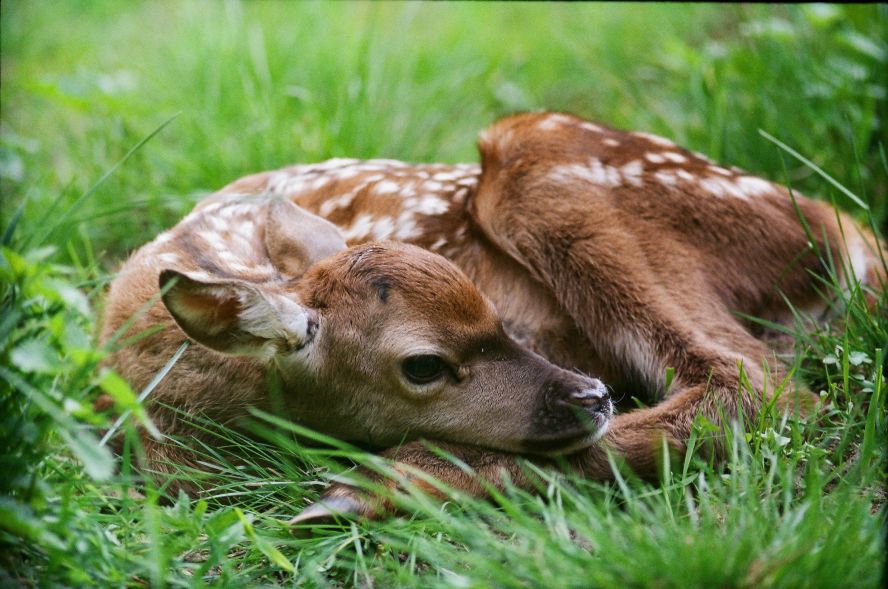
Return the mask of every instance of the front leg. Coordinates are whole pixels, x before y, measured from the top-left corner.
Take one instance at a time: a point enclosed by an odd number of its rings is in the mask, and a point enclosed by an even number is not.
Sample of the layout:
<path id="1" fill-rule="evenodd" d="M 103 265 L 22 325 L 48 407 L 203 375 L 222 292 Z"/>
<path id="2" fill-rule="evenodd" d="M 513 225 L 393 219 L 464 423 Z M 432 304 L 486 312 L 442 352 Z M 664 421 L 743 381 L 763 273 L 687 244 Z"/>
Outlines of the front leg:
<path id="1" fill-rule="evenodd" d="M 745 418 L 749 424 L 758 417 L 780 378 L 779 367 L 765 346 L 745 329 L 731 312 L 730 297 L 713 277 L 734 269 L 741 261 L 727 258 L 714 267 L 711 254 L 716 244 L 704 244 L 681 232 L 681 218 L 668 224 L 669 209 L 657 209 L 668 195 L 674 202 L 691 202 L 695 194 L 665 191 L 649 186 L 637 191 L 629 185 L 614 189 L 587 169 L 590 145 L 581 135 L 566 143 L 562 135 L 552 134 L 533 115 L 496 125 L 481 141 L 483 168 L 479 188 L 470 204 L 471 216 L 489 240 L 524 267 L 531 277 L 548 289 L 603 361 L 628 382 L 640 383 L 654 397 L 664 399 L 658 405 L 617 417 L 601 444 L 622 457 L 632 469 L 644 476 L 655 474 L 657 457 L 664 443 L 679 452 L 684 452 L 696 417 L 701 415 L 714 424 Z M 597 478 L 604 472 L 600 452 L 587 455 L 590 475 Z M 812 402 L 810 396 L 776 399 L 785 408 Z M 664 385 L 667 367 L 676 372 L 669 391 Z M 713 448 L 720 454 L 722 443 Z"/>
<path id="2" fill-rule="evenodd" d="M 328 523 L 340 517 L 379 520 L 392 516 L 397 510 L 391 498 L 406 484 L 430 496 L 442 500 L 448 496 L 439 486 L 428 482 L 429 477 L 435 479 L 448 488 L 479 498 L 489 498 L 491 489 L 502 491 L 508 483 L 529 492 L 536 488 L 536 480 L 520 465 L 523 458 L 542 468 L 567 466 L 569 470 L 591 480 L 610 481 L 615 478 L 611 458 L 623 463 L 633 472 L 642 478 L 653 479 L 659 475 L 658 462 L 665 442 L 672 452 L 680 454 L 686 451 L 686 442 L 690 437 L 696 415 L 701 412 L 717 422 L 723 404 L 718 403 L 719 396 L 709 392 L 706 385 L 689 387 L 657 406 L 617 416 L 603 438 L 593 445 L 557 460 L 539 456 L 523 457 L 515 454 L 456 444 L 436 443 L 437 447 L 456 460 L 450 460 L 418 441 L 385 452 L 382 456 L 391 460 L 391 469 L 398 479 L 391 478 L 365 467 L 357 468 L 357 475 L 374 486 L 382 486 L 385 490 L 381 493 L 341 482 L 332 484 L 318 501 L 293 518 L 289 523 L 311 525 Z"/>
<path id="3" fill-rule="evenodd" d="M 458 444 L 434 443 L 445 455 L 453 456 L 454 461 L 433 450 L 424 442 L 415 441 L 385 452 L 381 455 L 391 461 L 390 468 L 400 480 L 384 476 L 366 467 L 357 468 L 357 476 L 373 485 L 381 485 L 386 490 L 379 494 L 342 482 L 335 483 L 326 490 L 320 499 L 291 520 L 290 524 L 314 524 L 328 522 L 339 516 L 364 518 L 373 520 L 386 518 L 396 511 L 391 497 L 405 484 L 435 498 L 444 499 L 446 495 L 439 486 L 428 482 L 427 477 L 434 478 L 446 487 L 477 497 L 488 497 L 490 488 L 502 491 L 508 483 L 523 489 L 533 488 L 533 479 L 521 466 L 519 455 Z M 551 460 L 540 458 L 534 461 L 545 468 L 552 465 Z"/>

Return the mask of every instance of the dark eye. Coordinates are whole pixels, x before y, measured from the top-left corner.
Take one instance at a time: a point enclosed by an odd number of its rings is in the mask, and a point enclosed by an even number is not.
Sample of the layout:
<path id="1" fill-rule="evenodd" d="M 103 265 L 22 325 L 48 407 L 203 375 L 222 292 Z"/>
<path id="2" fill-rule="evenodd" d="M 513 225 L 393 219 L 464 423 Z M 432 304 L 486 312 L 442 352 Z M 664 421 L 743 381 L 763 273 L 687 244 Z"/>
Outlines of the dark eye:
<path id="1" fill-rule="evenodd" d="M 409 357 L 404 360 L 402 366 L 402 370 L 407 379 L 416 384 L 426 384 L 434 381 L 442 377 L 448 368 L 444 360 L 438 356 L 434 355 L 419 355 Z"/>

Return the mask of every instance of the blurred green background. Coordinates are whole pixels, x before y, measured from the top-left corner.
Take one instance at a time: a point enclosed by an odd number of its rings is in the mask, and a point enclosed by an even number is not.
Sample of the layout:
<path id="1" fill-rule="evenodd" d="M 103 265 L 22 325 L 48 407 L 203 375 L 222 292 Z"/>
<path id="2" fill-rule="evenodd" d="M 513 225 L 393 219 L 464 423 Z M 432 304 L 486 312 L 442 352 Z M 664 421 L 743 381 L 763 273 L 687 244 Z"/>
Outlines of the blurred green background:
<path id="1" fill-rule="evenodd" d="M 115 259 L 176 221 L 198 197 L 244 174 L 291 163 L 335 157 L 386 157 L 415 161 L 474 161 L 476 134 L 500 115 L 528 109 L 566 110 L 619 127 L 658 133 L 717 159 L 829 198 L 810 170 L 791 160 L 785 175 L 779 151 L 757 133 L 761 128 L 790 144 L 873 205 L 880 220 L 885 216 L 886 182 L 877 143 L 885 138 L 888 27 L 883 6 L 779 6 L 612 4 L 177 2 L 2 2 L 2 111 L 0 158 L 4 218 L 27 197 L 25 220 L 37 222 L 53 202 L 62 210 L 97 180 L 134 145 L 174 113 L 180 116 L 115 173 L 64 225 L 84 223 L 95 248 Z"/>

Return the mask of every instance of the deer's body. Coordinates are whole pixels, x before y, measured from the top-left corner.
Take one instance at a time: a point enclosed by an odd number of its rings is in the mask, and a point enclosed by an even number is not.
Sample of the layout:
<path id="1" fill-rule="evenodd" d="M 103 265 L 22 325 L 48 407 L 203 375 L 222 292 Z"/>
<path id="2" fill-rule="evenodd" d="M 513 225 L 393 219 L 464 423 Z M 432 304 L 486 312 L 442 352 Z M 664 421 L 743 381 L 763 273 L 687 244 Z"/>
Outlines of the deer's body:
<path id="1" fill-rule="evenodd" d="M 767 345 L 737 313 L 781 321 L 789 315 L 786 299 L 798 308 L 820 312 L 826 305 L 816 283 L 828 270 L 811 247 L 798 215 L 804 216 L 820 251 L 835 256 L 838 275 L 876 285 L 885 279 L 873 237 L 848 218 L 815 201 L 798 196 L 796 211 L 787 189 L 733 168 L 725 168 L 656 136 L 616 131 L 565 114 L 541 113 L 504 118 L 481 135 L 481 165 L 413 165 L 387 160 L 335 160 L 244 177 L 199 205 L 194 213 L 222 226 L 233 221 L 215 214 L 229 200 L 252 194 L 278 195 L 333 224 L 350 247 L 386 239 L 413 245 L 448 258 L 490 299 L 511 339 L 560 367 L 602 377 L 607 383 L 659 404 L 615 417 L 603 441 L 571 453 L 571 463 L 592 477 L 611 477 L 605 449 L 621 455 L 640 474 L 651 474 L 662 441 L 681 451 L 699 413 L 716 422 L 723 416 L 754 415 L 764 402 L 780 369 Z M 409 444 L 398 452 L 397 459 L 470 491 L 480 491 L 477 480 L 429 454 L 420 446 Z M 475 467 L 479 475 L 496 481 L 504 470 L 520 485 L 522 478 L 511 455 L 453 445 L 446 448 Z M 342 509 L 366 512 L 371 509 L 344 486 L 331 491 Z M 450 437 L 442 430 L 442 442 L 473 443 L 495 449 L 512 449 L 490 440 Z M 805 394 L 780 401 L 787 407 L 806 401 Z M 174 348 L 166 339 L 144 355 Z M 664 386 L 667 367 L 676 371 L 669 391 Z M 738 367 L 741 363 L 750 388 L 741 387 Z M 165 361 L 165 356 L 144 369 L 149 374 Z M 324 514 L 324 507 L 305 513 L 305 519 Z M 461 296 L 459 289 L 440 296 Z M 466 415 L 455 407 L 456 420 Z"/>
<path id="2" fill-rule="evenodd" d="M 486 166 L 480 195 L 481 165 L 413 165 L 391 160 L 333 160 L 247 176 L 221 189 L 220 194 L 278 194 L 339 227 L 349 246 L 381 239 L 413 244 L 446 257 L 464 271 L 495 306 L 507 330 L 520 343 L 558 364 L 599 376 L 616 388 L 637 387 L 632 393 L 658 394 L 664 366 L 641 367 L 650 344 L 623 332 L 608 338 L 590 337 L 597 329 L 584 330 L 562 305 L 552 287 L 511 247 L 551 247 L 566 251 L 580 243 L 591 248 L 585 259 L 601 267 L 601 282 L 570 285 L 576 298 L 618 282 L 624 291 L 595 299 L 594 315 L 623 319 L 627 327 L 644 317 L 625 314 L 624 303 L 654 299 L 676 318 L 727 332 L 742 326 L 734 312 L 777 321 L 791 318 L 784 296 L 798 309 L 822 311 L 827 303 L 813 283 L 827 271 L 812 250 L 787 189 L 734 168 L 725 168 L 654 135 L 616 131 L 559 113 L 508 118 L 485 132 L 479 145 Z M 879 266 L 868 237 L 843 214 L 843 238 L 834 209 L 797 194 L 797 203 L 818 239 L 827 233 L 837 261 L 850 259 L 853 269 L 835 268 L 841 277 L 851 270 L 859 280 L 876 285 Z M 478 222 L 479 210 L 518 234 L 514 244 L 497 244 L 498 229 Z M 524 243 L 526 223 L 539 223 L 544 243 Z M 626 355 L 637 355 L 639 362 L 627 362 Z M 508 210 L 511 222 L 502 220 Z"/>

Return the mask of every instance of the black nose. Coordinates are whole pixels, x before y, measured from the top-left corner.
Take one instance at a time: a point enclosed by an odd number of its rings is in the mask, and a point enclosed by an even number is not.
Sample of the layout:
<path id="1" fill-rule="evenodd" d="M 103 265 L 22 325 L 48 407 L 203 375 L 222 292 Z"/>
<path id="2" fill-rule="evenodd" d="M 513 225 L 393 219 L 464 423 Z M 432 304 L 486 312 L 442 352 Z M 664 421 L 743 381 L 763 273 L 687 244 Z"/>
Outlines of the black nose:
<path id="1" fill-rule="evenodd" d="M 592 411 L 600 411 L 605 408 L 609 400 L 609 394 L 605 386 L 601 382 L 593 378 L 589 386 L 573 391 L 566 395 L 565 402 Z"/>

